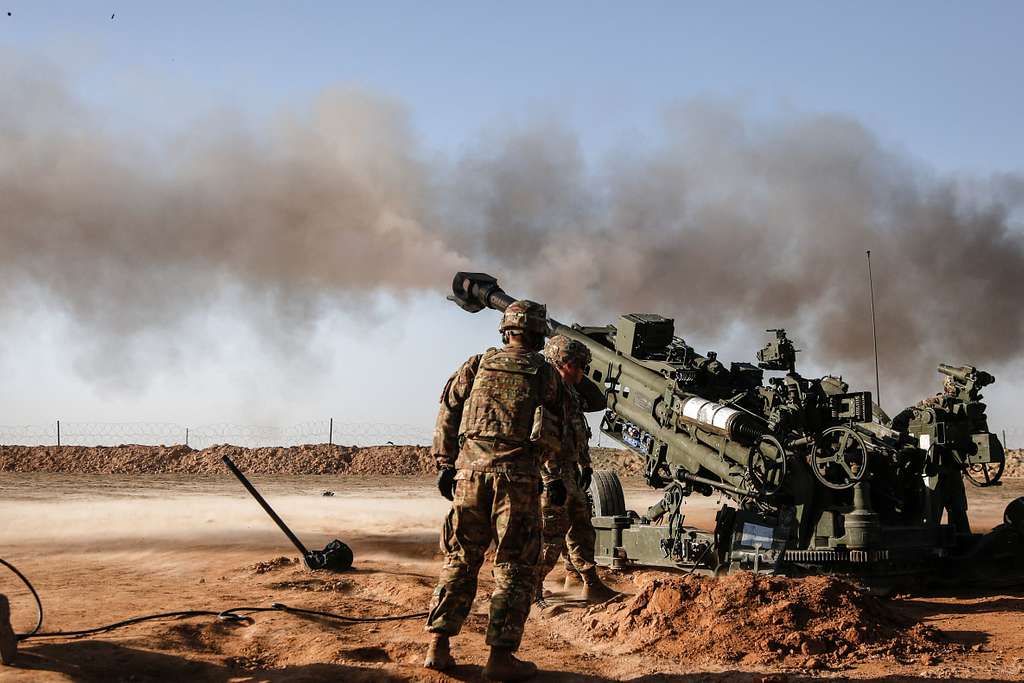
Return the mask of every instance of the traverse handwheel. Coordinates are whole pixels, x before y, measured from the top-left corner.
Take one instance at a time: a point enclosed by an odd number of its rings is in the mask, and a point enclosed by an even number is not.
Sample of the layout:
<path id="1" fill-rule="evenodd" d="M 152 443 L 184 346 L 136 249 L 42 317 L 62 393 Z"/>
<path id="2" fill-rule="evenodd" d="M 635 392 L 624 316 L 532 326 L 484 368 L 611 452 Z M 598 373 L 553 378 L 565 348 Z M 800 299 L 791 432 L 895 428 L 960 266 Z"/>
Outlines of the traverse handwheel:
<path id="1" fill-rule="evenodd" d="M 868 469 L 868 448 L 862 436 L 848 426 L 836 426 L 823 431 L 816 440 L 810 453 L 810 464 L 813 474 L 824 486 L 836 490 L 851 488 L 865 477 Z"/>
<path id="2" fill-rule="evenodd" d="M 748 478 L 758 493 L 764 496 L 772 496 L 781 490 L 787 474 L 787 455 L 780 441 L 773 436 L 766 434 L 760 437 L 750 450 L 747 469 Z"/>

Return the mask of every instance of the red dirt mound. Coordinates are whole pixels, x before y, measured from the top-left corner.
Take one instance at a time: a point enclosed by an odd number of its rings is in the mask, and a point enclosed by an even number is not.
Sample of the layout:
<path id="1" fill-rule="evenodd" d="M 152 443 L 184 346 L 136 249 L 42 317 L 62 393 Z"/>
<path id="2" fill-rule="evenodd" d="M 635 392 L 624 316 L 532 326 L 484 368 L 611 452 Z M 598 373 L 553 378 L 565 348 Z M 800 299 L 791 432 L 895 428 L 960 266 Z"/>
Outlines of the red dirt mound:
<path id="1" fill-rule="evenodd" d="M 1013 478 L 1024 477 L 1024 450 L 1020 449 L 1014 449 L 1012 450 L 1007 450 L 1005 454 L 1006 458 L 1006 463 L 1003 476 L 1007 478 Z"/>
<path id="2" fill-rule="evenodd" d="M 0 446 L 0 472 L 30 473 L 34 472 L 88 474 L 169 474 L 228 475 L 220 458 L 226 454 L 246 473 L 252 475 L 311 475 L 315 474 L 382 475 L 433 475 L 436 468 L 427 446 L 391 445 L 363 447 L 314 444 L 290 447 L 246 448 L 228 445 L 217 445 L 201 450 L 195 450 L 183 445 L 169 446 L 125 445 L 110 447 L 68 446 Z M 599 469 L 613 469 L 623 474 L 642 472 L 642 463 L 636 454 L 614 449 L 594 449 L 595 467 Z"/>
<path id="3" fill-rule="evenodd" d="M 925 659 L 946 648 L 944 636 L 935 629 L 918 624 L 894 611 L 887 603 L 834 576 L 796 579 L 742 573 L 717 579 L 693 576 L 642 578 L 638 594 L 589 617 L 590 632 L 599 639 L 613 638 L 635 650 L 646 648 L 666 657 L 684 657 L 695 662 L 741 662 L 745 665 L 778 664 L 808 668 L 829 668 L 842 665 L 845 661 L 875 655 L 888 656 L 903 661 Z"/>
<path id="4" fill-rule="evenodd" d="M 434 473 L 434 464 L 427 447 L 413 446 L 388 446 L 358 447 L 319 444 L 288 447 L 245 448 L 227 445 L 217 445 L 200 451 L 184 446 L 152 446 L 126 445 L 111 447 L 62 446 L 62 447 L 0 446 L 0 472 L 37 472 L 91 474 L 171 474 L 228 475 L 220 458 L 226 454 L 246 473 L 254 475 L 350 474 L 359 475 L 420 475 Z"/>
<path id="5" fill-rule="evenodd" d="M 643 474 L 645 462 L 642 457 L 630 450 L 609 448 L 591 448 L 591 455 L 594 469 L 601 470 L 612 470 L 621 475 L 632 476 L 638 476 Z"/>

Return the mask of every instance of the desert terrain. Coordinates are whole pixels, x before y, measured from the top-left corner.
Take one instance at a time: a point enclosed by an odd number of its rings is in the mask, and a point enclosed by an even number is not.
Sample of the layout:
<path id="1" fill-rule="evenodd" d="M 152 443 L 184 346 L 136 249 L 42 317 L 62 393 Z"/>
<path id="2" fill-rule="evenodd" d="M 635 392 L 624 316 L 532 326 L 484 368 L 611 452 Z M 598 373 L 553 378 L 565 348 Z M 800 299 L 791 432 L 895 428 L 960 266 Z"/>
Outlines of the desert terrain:
<path id="1" fill-rule="evenodd" d="M 219 610 L 276 603 L 363 618 L 424 612 L 440 565 L 436 536 L 448 504 L 435 491 L 423 450 L 398 447 L 348 449 L 325 447 L 168 453 L 142 448 L 0 449 L 0 556 L 18 566 L 39 589 L 45 608 L 44 631 L 81 629 L 147 613 L 191 609 Z M 553 614 L 531 614 L 521 653 L 541 667 L 540 681 L 800 681 L 820 678 L 901 681 L 931 679 L 1015 681 L 1024 677 L 1024 596 L 1020 585 L 875 597 L 833 578 L 789 579 L 741 575 L 715 580 L 647 570 L 602 573 L 625 596 L 602 606 L 585 605 L 562 593 L 560 567 L 548 580 Z M 210 617 L 153 621 L 85 638 L 47 638 L 22 642 L 16 667 L 0 667 L 2 681 L 285 681 L 479 681 L 487 653 L 483 638 L 491 577 L 485 564 L 474 612 L 452 648 L 460 666 L 446 674 L 420 668 L 427 640 L 422 618 L 383 622 L 342 622 L 279 612 L 256 613 L 248 624 L 226 623 Z M 355 569 L 339 575 L 304 570 L 295 551 L 239 484 L 216 465 L 227 451 L 311 548 L 339 537 L 355 550 Z M 1024 479 L 1008 479 L 1003 487 L 969 490 L 973 527 L 981 531 L 999 522 L 1005 502 L 1024 493 Z M 36 620 L 31 596 L 6 570 L 0 574 L 0 592 L 10 595 L 16 631 L 27 632 Z M 640 511 L 660 497 L 628 472 L 636 470 L 615 451 L 598 457 L 625 474 L 627 504 Z M 688 524 L 708 525 L 720 502 L 708 497 L 689 504 Z"/>

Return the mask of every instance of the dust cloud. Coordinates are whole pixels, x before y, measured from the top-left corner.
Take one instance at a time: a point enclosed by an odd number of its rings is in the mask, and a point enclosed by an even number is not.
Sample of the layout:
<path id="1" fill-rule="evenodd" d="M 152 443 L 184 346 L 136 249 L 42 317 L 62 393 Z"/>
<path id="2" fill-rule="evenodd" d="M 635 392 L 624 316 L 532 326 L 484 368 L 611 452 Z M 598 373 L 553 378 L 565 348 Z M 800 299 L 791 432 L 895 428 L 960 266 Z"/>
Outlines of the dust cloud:
<path id="1" fill-rule="evenodd" d="M 245 306 L 302 335 L 330 308 L 373 310 L 374 296 L 446 291 L 455 269 L 487 270 L 499 276 L 509 292 L 548 302 L 557 317 L 604 324 L 623 311 L 656 311 L 676 318 L 679 334 L 710 339 L 740 328 L 757 348 L 764 327 L 786 326 L 822 367 L 838 366 L 866 387 L 872 351 L 864 250 L 872 249 L 884 374 L 919 392 L 937 385 L 936 362 L 967 362 L 994 368 L 1018 360 L 1024 329 L 1024 247 L 1019 226 L 1024 180 L 1012 174 L 983 178 L 944 177 L 883 143 L 859 122 L 840 115 L 793 115 L 772 120 L 756 119 L 733 105 L 705 100 L 667 110 L 662 127 L 645 141 L 588 159 L 575 132 L 549 120 L 480 138 L 456 158 L 439 159 L 419 140 L 402 103 L 364 91 L 334 89 L 262 123 L 215 115 L 167 139 L 145 140 L 110 128 L 55 75 L 0 66 L 0 218 L 0 303 L 16 307 L 27 290 L 58 303 L 82 329 L 83 348 L 101 360 L 99 372 L 137 374 L 131 345 L 179 331 L 184 317 L 223 302 L 226 291 L 241 292 Z"/>
<path id="2" fill-rule="evenodd" d="M 234 481 L 190 478 L 143 481 L 133 477 L 109 477 L 106 485 L 98 490 L 83 487 L 82 477 L 43 476 L 37 480 L 46 483 L 49 495 L 9 489 L 0 504 L 0 513 L 5 521 L 4 540 L 11 544 L 40 544 L 58 547 L 102 545 L 111 548 L 160 548 L 187 545 L 258 543 L 292 553 L 291 545 L 261 508 Z M 319 476 L 316 482 L 289 484 L 280 478 L 258 484 L 276 511 L 312 547 L 336 537 L 345 540 L 382 536 L 424 539 L 432 546 L 449 505 L 430 485 L 383 485 L 381 479 L 355 484 Z M 323 498 L 319 489 L 330 486 L 337 495 Z"/>

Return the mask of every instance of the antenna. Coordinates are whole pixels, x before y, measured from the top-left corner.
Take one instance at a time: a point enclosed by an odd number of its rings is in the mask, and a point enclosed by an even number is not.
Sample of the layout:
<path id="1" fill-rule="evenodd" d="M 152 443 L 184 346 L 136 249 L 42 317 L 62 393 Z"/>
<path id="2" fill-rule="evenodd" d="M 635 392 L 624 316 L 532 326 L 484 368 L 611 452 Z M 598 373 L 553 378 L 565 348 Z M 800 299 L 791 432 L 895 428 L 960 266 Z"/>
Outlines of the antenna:
<path id="1" fill-rule="evenodd" d="M 872 330 L 876 381 L 876 392 L 875 403 L 881 408 L 879 377 L 878 348 L 877 343 L 877 334 L 873 286 L 870 256 L 871 252 L 867 249 L 866 254 L 868 274 L 871 308 Z"/>

